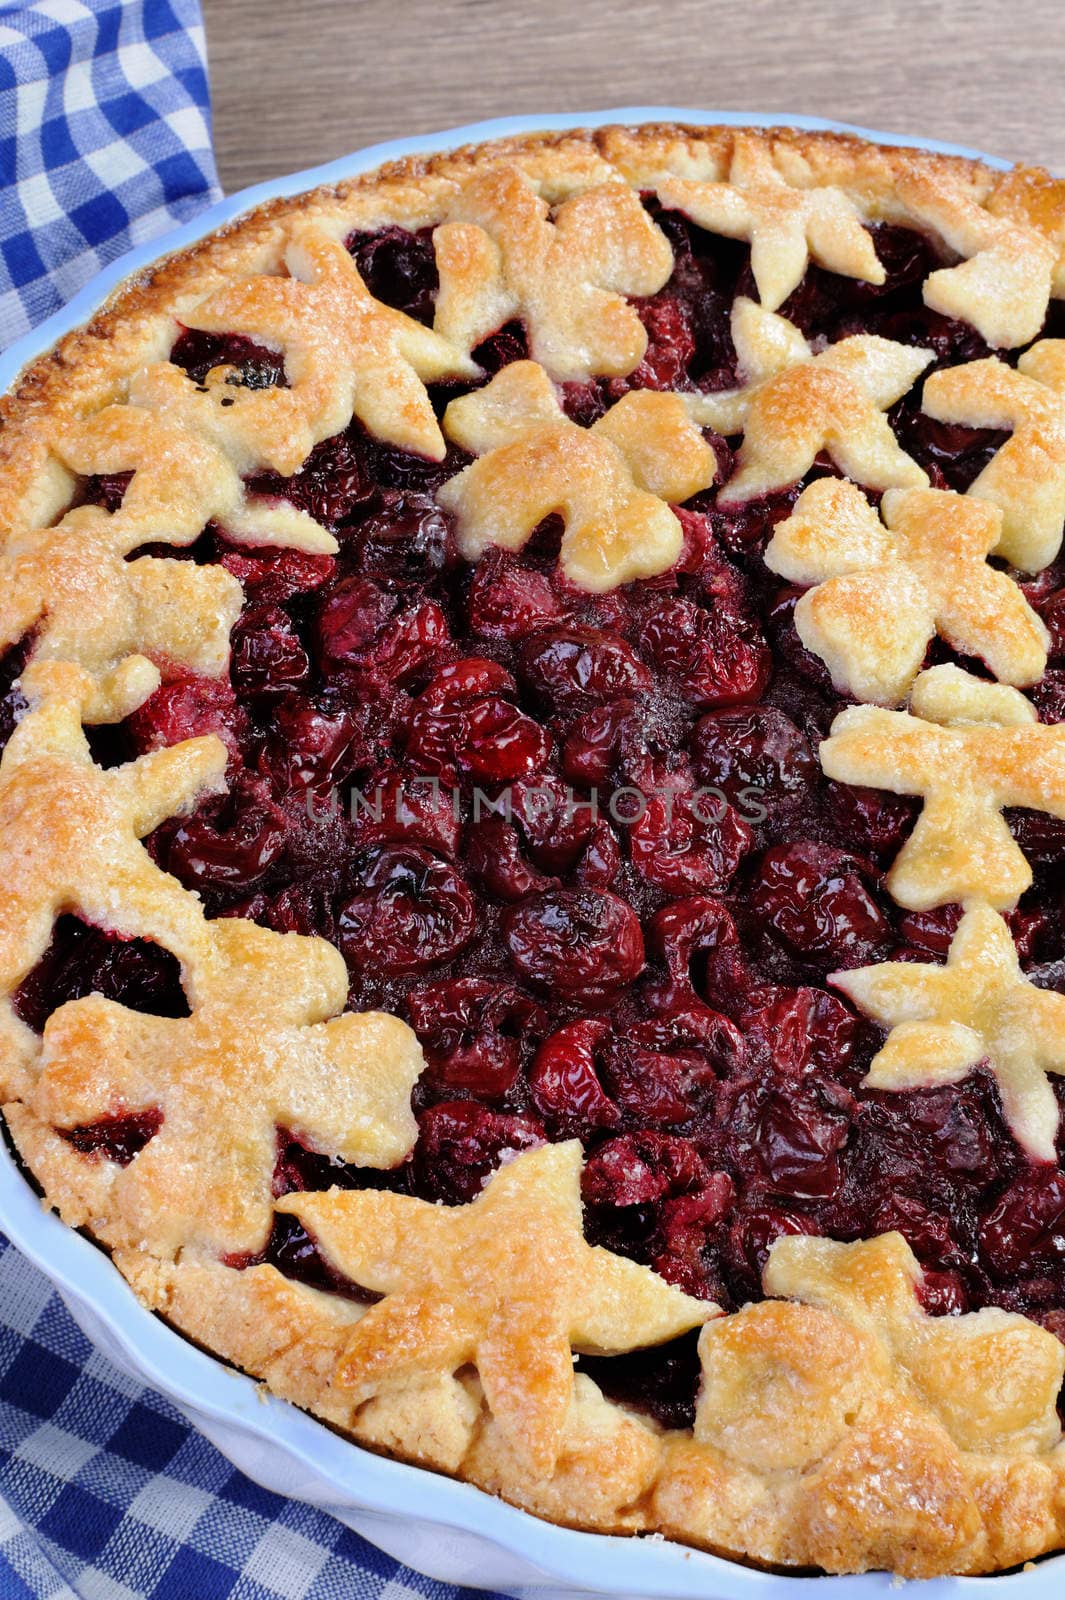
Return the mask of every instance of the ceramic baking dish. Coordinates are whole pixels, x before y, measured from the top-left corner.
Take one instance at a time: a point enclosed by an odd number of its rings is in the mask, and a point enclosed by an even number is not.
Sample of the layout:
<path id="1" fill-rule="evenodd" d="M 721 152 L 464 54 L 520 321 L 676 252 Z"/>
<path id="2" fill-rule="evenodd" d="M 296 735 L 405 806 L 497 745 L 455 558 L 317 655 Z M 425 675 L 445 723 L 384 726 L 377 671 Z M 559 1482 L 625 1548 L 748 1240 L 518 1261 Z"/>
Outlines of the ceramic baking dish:
<path id="1" fill-rule="evenodd" d="M 199 1349 L 142 1306 L 102 1250 L 46 1212 L 6 1146 L 0 1140 L 0 1229 L 52 1282 L 87 1337 L 124 1372 L 161 1392 L 239 1468 L 261 1485 L 326 1510 L 392 1556 L 436 1579 L 544 1599 L 591 1595 L 672 1600 L 797 1600 L 802 1593 L 823 1600 L 877 1600 L 902 1586 L 887 1573 L 845 1577 L 790 1576 L 759 1571 L 652 1536 L 635 1539 L 575 1532 L 541 1521 L 472 1487 L 365 1451 Z M 123 281 L 164 254 L 186 247 L 257 204 L 343 180 L 396 159 L 538 130 L 661 121 L 696 124 L 777 125 L 846 132 L 876 141 L 968 156 L 1004 169 L 1010 164 L 955 145 L 906 138 L 815 118 L 659 107 L 624 107 L 592 114 L 498 119 L 426 136 L 380 144 L 319 167 L 249 188 L 204 211 L 194 222 L 121 257 L 62 309 L 0 356 L 0 392 L 9 388 L 22 368 L 91 316 Z M 1055 1600 L 1065 1594 L 1065 1553 L 1013 1573 L 989 1577 L 936 1579 L 922 1585 L 921 1600 Z"/>

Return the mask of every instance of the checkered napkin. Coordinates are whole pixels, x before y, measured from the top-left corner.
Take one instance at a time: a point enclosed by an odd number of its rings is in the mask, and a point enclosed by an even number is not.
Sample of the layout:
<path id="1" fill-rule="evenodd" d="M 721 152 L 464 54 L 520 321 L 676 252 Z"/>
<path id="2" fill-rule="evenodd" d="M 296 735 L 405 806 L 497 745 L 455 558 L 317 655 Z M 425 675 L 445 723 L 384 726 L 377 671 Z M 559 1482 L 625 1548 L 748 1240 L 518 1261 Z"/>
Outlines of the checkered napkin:
<path id="1" fill-rule="evenodd" d="M 455 1600 L 465 1592 L 415 1575 L 330 1517 L 262 1490 L 238 1472 L 164 1400 L 113 1368 L 84 1338 L 45 1279 L 0 1236 L 0 1600 L 406 1600 Z M 192 215 L 218 196 L 210 133 L 203 32 L 196 0 L 43 0 L 27 5 L 0 2 L 0 348 L 58 308 L 109 259 Z"/>
<path id="2" fill-rule="evenodd" d="M 197 0 L 38 0 L 25 4 L 0 0 L 0 347 L 4 347 L 62 305 L 112 258 L 189 218 L 220 195 L 212 152 L 203 30 Z"/>

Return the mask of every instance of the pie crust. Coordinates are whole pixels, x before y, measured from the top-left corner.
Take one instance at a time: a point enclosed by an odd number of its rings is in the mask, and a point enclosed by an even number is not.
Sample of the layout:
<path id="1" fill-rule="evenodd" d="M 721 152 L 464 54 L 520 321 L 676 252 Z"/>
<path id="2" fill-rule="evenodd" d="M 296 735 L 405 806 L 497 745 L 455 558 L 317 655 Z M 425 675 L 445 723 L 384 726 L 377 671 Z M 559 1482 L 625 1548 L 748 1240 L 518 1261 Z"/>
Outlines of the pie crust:
<path id="1" fill-rule="evenodd" d="M 820 753 L 836 782 L 920 798 L 924 810 L 886 880 L 901 908 L 965 907 L 946 966 L 884 961 L 839 974 L 837 987 L 886 1031 L 870 1080 L 889 1093 L 916 1083 L 955 1083 L 989 1060 L 1016 1140 L 1036 1160 L 1053 1159 L 1057 1116 L 1049 1075 L 1065 1072 L 1065 1000 L 1026 982 L 1006 918 L 1033 877 L 1002 808 L 1065 817 L 1065 725 L 1043 725 L 1025 692 L 1043 678 L 1049 634 L 1018 584 L 1056 557 L 1065 515 L 1065 341 L 1040 337 L 1051 299 L 1065 298 L 1065 184 L 1034 168 L 1002 174 L 973 161 L 800 131 L 651 126 L 523 137 L 400 164 L 258 209 L 123 286 L 95 318 L 29 367 L 0 407 L 0 616 L 8 649 L 31 635 L 20 716 L 0 764 L 0 1077 L 9 1136 L 51 1206 L 106 1247 L 142 1300 L 187 1335 L 366 1446 L 467 1480 L 551 1521 L 609 1533 L 657 1532 L 750 1563 L 839 1573 L 885 1568 L 906 1576 L 996 1572 L 1065 1545 L 1065 1452 L 1058 1410 L 1065 1346 L 1035 1320 L 994 1307 L 945 1318 L 922 1307 L 922 1269 L 899 1232 L 849 1243 L 795 1233 L 772 1244 L 761 1300 L 729 1314 L 583 1236 L 577 1141 L 519 1152 L 468 1204 L 444 1207 L 370 1186 L 278 1197 L 272 1186 L 276 1127 L 294 1128 L 321 1155 L 371 1172 L 403 1161 L 417 1136 L 409 1098 L 424 1061 L 412 1029 L 388 1013 L 346 1013 L 347 968 L 331 943 L 205 912 L 140 841 L 226 786 L 226 747 L 207 735 L 106 767 L 86 731 L 122 721 L 174 674 L 225 675 L 242 586 L 224 567 L 168 558 L 214 522 L 231 544 L 331 555 L 337 539 L 310 514 L 254 486 L 264 474 L 289 475 L 355 416 L 374 439 L 433 461 L 464 460 L 437 495 L 467 560 L 523 546 L 549 512 L 561 513 L 564 579 L 596 595 L 672 568 L 685 540 L 679 505 L 713 484 L 718 466 L 704 429 L 743 439 L 719 505 L 743 507 L 830 463 L 776 527 L 765 563 L 806 590 L 795 614 L 800 640 L 851 698 Z M 964 496 L 938 490 L 894 436 L 887 414 L 933 361 L 932 351 L 863 332 L 817 350 L 780 311 L 811 263 L 875 287 L 885 277 L 868 224 L 897 223 L 933 237 L 944 263 L 924 281 L 925 305 L 971 326 L 997 354 L 931 373 L 923 397 L 931 418 L 1010 432 Z M 641 194 L 750 249 L 757 299 L 738 297 L 731 312 L 739 385 L 707 392 L 631 390 L 588 427 L 565 415 L 558 385 L 632 373 L 644 356 L 648 332 L 631 302 L 661 291 L 674 257 Z M 121 937 L 148 939 L 178 959 L 189 1015 L 158 1018 L 92 994 L 58 1007 L 38 1036 L 11 1003 L 68 912 Z M 693 1429 L 667 1429 L 606 1395 L 572 1357 L 637 1350 L 698 1327 L 702 1376 Z M 440 283 L 432 328 L 373 298 L 343 241 L 388 227 L 432 231 Z M 200 383 L 167 359 L 180 328 L 239 335 L 283 352 L 286 387 L 246 387 L 218 366 Z M 363 1296 L 311 1287 L 259 1262 L 275 1212 L 306 1223 L 328 1267 Z M 426 385 L 479 379 L 475 349 L 510 321 L 525 325 L 528 353 L 436 414 Z M 68 1137 L 116 1113 L 156 1119 L 146 1142 L 123 1163 Z M 133 474 L 117 509 L 86 503 L 80 485 L 111 474 Z M 924 661 L 937 636 L 998 679 Z"/>

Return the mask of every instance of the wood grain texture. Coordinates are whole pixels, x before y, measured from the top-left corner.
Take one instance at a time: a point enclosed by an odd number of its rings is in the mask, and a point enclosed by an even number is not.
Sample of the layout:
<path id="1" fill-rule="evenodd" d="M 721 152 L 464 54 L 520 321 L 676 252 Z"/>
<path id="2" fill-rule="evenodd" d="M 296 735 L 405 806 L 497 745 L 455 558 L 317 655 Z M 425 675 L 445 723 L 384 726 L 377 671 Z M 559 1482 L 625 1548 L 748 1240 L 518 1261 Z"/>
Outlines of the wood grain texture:
<path id="1" fill-rule="evenodd" d="M 594 110 L 622 104 L 656 103 L 829 116 L 895 132 L 960 141 L 1008 158 L 1037 161 L 1065 173 L 1065 120 L 1060 113 L 1065 11 L 1060 0 L 721 0 L 292 0 L 204 0 L 220 173 L 226 190 L 315 164 L 380 140 L 441 129 L 497 115 Z"/>

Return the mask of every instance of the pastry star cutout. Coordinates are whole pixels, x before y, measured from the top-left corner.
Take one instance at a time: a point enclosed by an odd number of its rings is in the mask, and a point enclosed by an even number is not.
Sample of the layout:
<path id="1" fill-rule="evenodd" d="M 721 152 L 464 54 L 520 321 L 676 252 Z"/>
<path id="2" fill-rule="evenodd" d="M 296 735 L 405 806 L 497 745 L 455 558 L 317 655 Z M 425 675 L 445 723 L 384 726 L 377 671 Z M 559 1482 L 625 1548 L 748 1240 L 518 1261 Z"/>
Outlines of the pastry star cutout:
<path id="1" fill-rule="evenodd" d="M 180 547 L 191 545 L 210 520 L 220 524 L 231 541 L 325 552 L 336 550 L 336 540 L 304 513 L 247 495 L 241 474 L 256 464 L 246 448 L 231 456 L 226 411 L 169 362 L 143 367 L 128 383 L 128 404 L 113 404 L 63 429 L 52 443 L 58 457 L 78 475 L 133 473 L 117 510 L 84 505 L 70 510 L 53 525 L 12 533 L 0 558 L 0 639 L 8 647 L 32 631 L 34 658 L 77 661 L 101 683 L 130 655 L 147 656 L 166 667 L 215 676 L 226 670 L 230 631 L 243 603 L 240 584 L 219 566 L 147 556 L 128 559 L 141 545 L 161 541 Z M 89 721 L 101 720 L 106 691 L 85 706 Z"/>
<path id="2" fill-rule="evenodd" d="M 1002 517 L 995 508 L 971 498 L 933 490 L 888 490 L 882 498 L 881 518 L 855 485 L 836 479 L 820 479 L 804 489 L 790 518 L 777 525 L 765 553 L 766 566 L 792 582 L 811 586 L 795 606 L 795 625 L 803 644 L 826 662 L 837 688 L 859 700 L 894 705 L 905 698 L 923 662 L 929 642 L 937 633 L 961 654 L 982 658 L 999 680 L 1019 687 L 1037 682 L 1045 670 L 1049 637 L 1013 579 L 987 565 L 986 557 L 998 541 Z"/>
<path id="3" fill-rule="evenodd" d="M 610 1353 L 658 1344 L 707 1320 L 717 1309 L 684 1295 L 645 1267 L 584 1242 L 580 1196 L 581 1146 L 572 1141 L 526 1152 L 498 1170 L 473 1204 L 450 1208 L 383 1191 L 337 1191 L 287 1196 L 276 1207 L 301 1219 L 329 1261 L 351 1280 L 385 1297 L 353 1329 L 336 1377 L 362 1400 L 391 1383 L 475 1363 L 491 1411 L 510 1444 L 538 1477 L 549 1477 L 556 1462 L 573 1385 L 573 1350 Z"/>
<path id="4" fill-rule="evenodd" d="M 316 443 L 346 428 L 354 414 L 376 438 L 438 461 L 446 452 L 425 383 L 449 377 L 473 378 L 480 369 L 444 337 L 372 297 L 345 245 L 312 225 L 295 225 L 283 256 L 289 276 L 259 276 L 230 284 L 212 293 L 183 318 L 188 326 L 214 333 L 242 332 L 284 352 L 288 388 L 252 391 L 231 388 L 241 427 L 253 428 L 261 461 L 287 476 L 296 470 Z"/>
<path id="5" fill-rule="evenodd" d="M 116 1114 L 162 1111 L 160 1131 L 112 1178 L 113 1204 L 133 1243 L 147 1240 L 158 1255 L 193 1248 L 214 1254 L 256 1252 L 266 1245 L 272 1217 L 277 1126 L 284 1126 L 329 1156 L 362 1166 L 389 1167 L 406 1157 L 418 1136 L 409 1098 L 423 1061 L 415 1035 L 397 1018 L 381 1013 L 335 1015 L 347 1002 L 347 972 L 339 953 L 323 940 L 292 934 L 280 935 L 235 918 L 209 923 L 212 942 L 209 958 L 196 964 L 189 983 L 191 1016 L 175 1019 L 135 1013 L 96 994 L 67 1004 L 52 1014 L 45 1028 L 40 1077 L 28 1101 L 41 1120 L 60 1128 L 74 1128 Z"/>
<path id="6" fill-rule="evenodd" d="M 680 503 L 713 482 L 717 460 L 677 395 L 641 390 L 628 393 L 587 430 L 566 418 L 546 372 L 534 362 L 520 361 L 505 366 L 486 388 L 450 403 L 443 423 L 448 436 L 479 458 L 438 490 L 438 501 L 457 518 L 459 547 L 466 558 L 475 561 L 490 544 L 518 550 L 546 516 L 558 512 L 566 523 L 559 561 L 568 579 L 585 589 L 599 592 L 668 570 L 681 554 L 682 529 L 668 502 Z"/>
<path id="7" fill-rule="evenodd" d="M 892 1232 L 869 1241 L 847 1244 L 810 1236 L 780 1237 L 772 1247 L 764 1276 L 765 1292 L 825 1310 L 869 1335 L 888 1352 L 923 1401 L 939 1418 L 959 1447 L 981 1454 L 1033 1455 L 1054 1447 L 1062 1437 L 1056 1402 L 1065 1370 L 1065 1349 L 1055 1336 L 1024 1317 L 992 1307 L 955 1317 L 927 1315 L 916 1296 L 922 1270 L 901 1235 Z M 876 1381 L 872 1363 L 867 1362 L 869 1380 Z M 701 1338 L 705 1341 L 713 1334 L 712 1324 Z"/>
<path id="8" fill-rule="evenodd" d="M 765 141 L 738 135 L 735 140 L 728 182 L 706 182 L 669 176 L 657 184 L 657 192 L 664 205 L 680 210 L 708 231 L 751 242 L 751 266 L 763 308 L 774 312 L 801 282 L 810 259 L 831 271 L 878 285 L 885 281 L 885 272 L 856 206 L 838 187 L 797 188 L 779 174 Z"/>
<path id="9" fill-rule="evenodd" d="M 928 167 L 915 165 L 898 183 L 898 197 L 911 216 L 936 230 L 950 249 L 964 258 L 958 265 L 942 267 L 925 279 L 923 299 L 932 310 L 970 323 L 993 348 L 1016 347 L 1035 339 L 1043 325 L 1055 278 L 1057 251 L 1039 231 L 985 209 L 953 182 Z"/>
<path id="10" fill-rule="evenodd" d="M 56 917 L 74 911 L 89 923 L 129 937 L 144 936 L 165 945 L 188 968 L 204 958 L 205 924 L 198 900 L 154 864 L 140 840 L 168 817 L 189 813 L 204 795 L 221 790 L 227 756 L 223 744 L 213 736 L 194 739 L 142 756 L 124 766 L 106 770 L 94 764 L 82 726 L 82 711 L 94 692 L 93 682 L 74 664 L 42 663 L 23 674 L 23 689 L 32 706 L 12 733 L 0 764 L 0 857 L 5 862 L 4 889 L 0 899 L 0 996 L 8 997 L 45 953 Z M 29 1034 L 6 1005 L 0 1040 L 9 1063 L 25 1057 Z"/>
<path id="11" fill-rule="evenodd" d="M 559 381 L 582 380 L 596 374 L 624 376 L 640 364 L 648 338 L 638 314 L 623 297 L 646 297 L 664 286 L 674 266 L 670 246 L 627 183 L 608 182 L 572 195 L 552 211 L 518 169 L 503 167 L 484 174 L 463 187 L 433 237 L 440 279 L 435 318 L 436 331 L 467 352 L 510 320 L 520 317 L 526 326 L 531 356 Z"/>
<path id="12" fill-rule="evenodd" d="M 1060 550 L 1065 519 L 1065 340 L 1042 340 L 1023 353 L 1014 369 L 994 357 L 933 373 L 925 383 L 921 407 L 935 419 L 976 428 L 1009 429 L 1012 433 L 972 484 L 968 494 L 997 506 L 1003 514 L 1002 531 L 996 552 L 1024 572 L 1035 573 L 1050 563 Z"/>
<path id="13" fill-rule="evenodd" d="M 800 481 L 823 449 L 849 478 L 873 489 L 927 485 L 927 475 L 898 445 L 884 412 L 906 393 L 933 357 L 930 351 L 912 348 L 874 335 L 857 335 L 839 341 L 815 355 L 797 327 L 742 296 L 732 306 L 732 335 L 745 385 L 740 390 L 689 397 L 692 416 L 725 436 L 744 433 L 736 475 L 718 492 L 718 503 L 729 506 Z"/>
<path id="14" fill-rule="evenodd" d="M 1015 689 L 980 681 L 954 666 L 940 666 L 922 673 L 915 682 L 908 713 L 864 705 L 847 708 L 835 720 L 819 754 L 825 773 L 838 781 L 924 797 L 924 806 L 914 829 L 887 876 L 887 886 L 898 903 L 912 910 L 984 899 L 997 909 L 1008 909 L 1031 884 L 1033 874 L 1001 814 L 1004 807 L 1024 807 L 1065 819 L 1065 725 L 1040 725 L 1031 704 Z"/>
<path id="15" fill-rule="evenodd" d="M 959 1082 L 985 1059 L 998 1082 L 1004 1114 L 1017 1140 L 1034 1160 L 1055 1161 L 1059 1108 L 1047 1073 L 1065 1074 L 1065 996 L 1033 987 L 1023 976 L 1012 936 L 1004 920 L 987 906 L 978 906 L 966 912 L 954 937 L 946 966 L 893 961 L 834 975 L 831 980 L 865 1014 L 890 1031 L 886 1043 L 874 1058 L 866 1082 L 873 1089 L 900 1090 Z"/>

